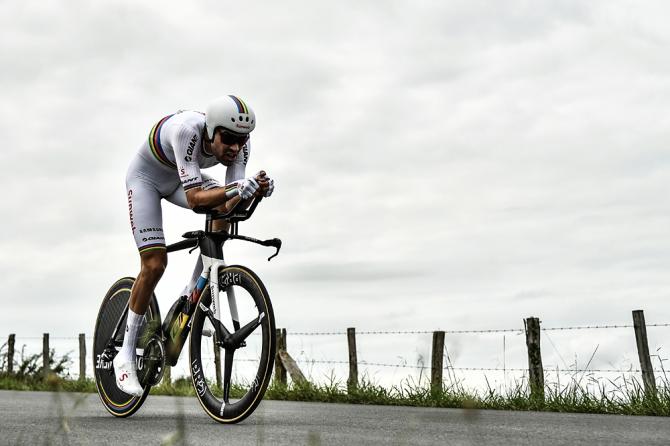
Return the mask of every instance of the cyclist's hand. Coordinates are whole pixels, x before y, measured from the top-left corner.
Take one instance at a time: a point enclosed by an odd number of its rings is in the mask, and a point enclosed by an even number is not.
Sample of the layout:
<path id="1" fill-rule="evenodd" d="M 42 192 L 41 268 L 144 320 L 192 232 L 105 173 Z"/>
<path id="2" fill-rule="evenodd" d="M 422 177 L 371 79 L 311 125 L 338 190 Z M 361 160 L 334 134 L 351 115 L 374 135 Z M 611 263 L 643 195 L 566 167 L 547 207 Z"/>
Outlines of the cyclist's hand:
<path id="1" fill-rule="evenodd" d="M 263 191 L 263 195 L 264 197 L 268 197 L 271 196 L 274 190 L 274 180 L 268 177 L 267 177 L 269 181 L 268 182 L 267 188 Z"/>
<path id="2" fill-rule="evenodd" d="M 255 179 L 256 179 L 259 185 L 259 189 L 257 191 L 255 195 L 261 197 L 269 197 L 272 193 L 274 189 L 274 180 L 267 176 L 265 171 L 261 170 L 255 175 Z"/>
<path id="3" fill-rule="evenodd" d="M 246 200 L 252 197 L 256 193 L 259 188 L 259 184 L 254 177 L 250 177 L 245 179 L 238 181 L 238 187 L 239 195 L 242 200 Z"/>

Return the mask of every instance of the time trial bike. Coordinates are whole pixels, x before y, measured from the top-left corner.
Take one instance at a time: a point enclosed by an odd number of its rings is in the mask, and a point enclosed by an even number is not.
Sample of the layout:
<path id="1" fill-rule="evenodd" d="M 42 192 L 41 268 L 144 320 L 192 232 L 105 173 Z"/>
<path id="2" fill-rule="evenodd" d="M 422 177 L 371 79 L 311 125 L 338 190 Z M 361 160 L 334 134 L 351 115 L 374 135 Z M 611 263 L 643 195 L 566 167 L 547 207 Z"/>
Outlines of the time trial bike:
<path id="1" fill-rule="evenodd" d="M 99 310 L 95 327 L 93 355 L 96 387 L 104 407 L 115 417 L 127 417 L 132 415 L 142 406 L 152 387 L 160 383 L 167 366 L 175 366 L 189 334 L 189 363 L 192 384 L 199 402 L 207 414 L 219 423 L 237 423 L 250 415 L 261 401 L 271 378 L 276 348 L 275 320 L 268 292 L 258 276 L 248 268 L 240 265 L 228 265 L 224 264 L 223 247 L 228 240 L 240 240 L 277 248 L 269 260 L 279 254 L 281 239 L 260 240 L 238 234 L 238 223 L 251 217 L 262 197 L 257 197 L 248 209 L 223 213 L 212 211 L 199 211 L 206 214 L 205 230 L 183 233 L 184 239 L 167 247 L 168 252 L 199 248 L 203 266 L 201 274 L 190 296 L 182 296 L 176 300 L 162 323 L 155 293 L 152 297 L 140 327 L 136 352 L 139 380 L 145 392 L 139 397 L 124 393 L 117 387 L 112 362 L 123 344 L 130 294 L 135 278 L 125 277 L 115 282 L 105 296 Z M 227 220 L 230 224 L 228 231 L 212 231 L 215 220 Z M 222 293 L 226 295 L 228 306 L 220 306 L 219 297 Z M 220 365 L 221 349 L 224 357 L 222 384 Z"/>

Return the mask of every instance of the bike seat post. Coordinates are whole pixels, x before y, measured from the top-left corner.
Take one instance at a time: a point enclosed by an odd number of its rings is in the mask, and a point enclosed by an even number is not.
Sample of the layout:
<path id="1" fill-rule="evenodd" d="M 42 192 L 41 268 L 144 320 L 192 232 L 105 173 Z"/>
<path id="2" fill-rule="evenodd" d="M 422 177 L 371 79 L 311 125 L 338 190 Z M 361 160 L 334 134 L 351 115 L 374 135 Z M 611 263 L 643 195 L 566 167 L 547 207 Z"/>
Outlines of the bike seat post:
<path id="1" fill-rule="evenodd" d="M 235 221 L 231 223 L 230 230 L 230 234 L 233 235 L 238 235 L 238 223 L 239 222 Z"/>

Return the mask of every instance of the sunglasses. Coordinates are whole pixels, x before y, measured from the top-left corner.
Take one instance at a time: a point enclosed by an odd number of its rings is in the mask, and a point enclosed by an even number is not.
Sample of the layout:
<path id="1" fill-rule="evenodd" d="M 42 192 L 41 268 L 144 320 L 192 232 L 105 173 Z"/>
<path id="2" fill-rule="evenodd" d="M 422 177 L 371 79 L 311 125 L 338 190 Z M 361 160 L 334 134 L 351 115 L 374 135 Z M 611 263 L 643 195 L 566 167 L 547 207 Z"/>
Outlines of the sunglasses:
<path id="1" fill-rule="evenodd" d="M 245 144 L 249 139 L 249 134 L 239 134 L 224 130 L 220 130 L 220 138 L 222 143 L 226 145 L 233 145 L 237 144 L 241 146 Z"/>

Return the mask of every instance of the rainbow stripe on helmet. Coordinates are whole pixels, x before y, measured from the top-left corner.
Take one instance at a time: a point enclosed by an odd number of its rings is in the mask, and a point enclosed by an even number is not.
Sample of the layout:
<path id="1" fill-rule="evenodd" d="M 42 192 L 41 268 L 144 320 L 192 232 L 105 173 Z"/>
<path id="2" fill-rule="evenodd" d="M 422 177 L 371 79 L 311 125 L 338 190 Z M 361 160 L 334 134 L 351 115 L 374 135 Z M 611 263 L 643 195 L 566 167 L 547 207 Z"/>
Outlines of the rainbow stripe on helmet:
<path id="1" fill-rule="evenodd" d="M 246 104 L 242 100 L 235 96 L 231 95 L 228 96 L 235 102 L 236 106 L 237 104 L 238 112 L 241 113 L 248 114 L 249 110 Z"/>

